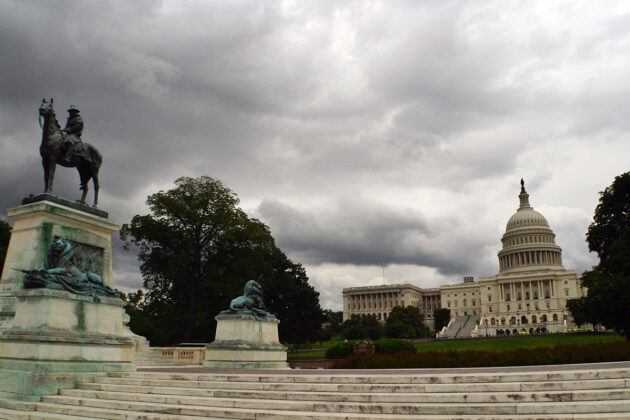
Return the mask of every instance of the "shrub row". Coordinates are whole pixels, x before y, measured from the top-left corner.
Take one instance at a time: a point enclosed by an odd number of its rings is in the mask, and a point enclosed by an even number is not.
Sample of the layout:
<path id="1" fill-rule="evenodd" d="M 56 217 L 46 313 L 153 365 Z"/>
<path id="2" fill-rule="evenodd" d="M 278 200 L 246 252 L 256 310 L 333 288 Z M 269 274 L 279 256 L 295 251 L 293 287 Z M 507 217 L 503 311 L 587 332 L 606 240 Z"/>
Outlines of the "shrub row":
<path id="1" fill-rule="evenodd" d="M 375 348 L 375 352 L 378 354 L 392 354 L 400 352 L 416 353 L 416 350 L 410 341 L 402 339 L 382 339 L 374 342 Z M 353 354 L 353 344 L 359 340 L 351 340 L 338 343 L 332 346 L 326 351 L 325 356 L 326 359 L 343 359 Z"/>
<path id="2" fill-rule="evenodd" d="M 613 342 L 611 343 L 596 343 L 580 345 L 572 344 L 562 344 L 551 347 L 542 347 L 527 349 L 519 349 L 500 351 L 469 351 L 423 352 L 416 354 L 406 351 L 390 354 L 358 355 L 350 355 L 344 359 L 335 362 L 332 368 L 345 369 L 377 369 L 400 368 L 433 368 L 478 367 L 513 366 L 604 362 L 630 360 L 630 342 Z"/>

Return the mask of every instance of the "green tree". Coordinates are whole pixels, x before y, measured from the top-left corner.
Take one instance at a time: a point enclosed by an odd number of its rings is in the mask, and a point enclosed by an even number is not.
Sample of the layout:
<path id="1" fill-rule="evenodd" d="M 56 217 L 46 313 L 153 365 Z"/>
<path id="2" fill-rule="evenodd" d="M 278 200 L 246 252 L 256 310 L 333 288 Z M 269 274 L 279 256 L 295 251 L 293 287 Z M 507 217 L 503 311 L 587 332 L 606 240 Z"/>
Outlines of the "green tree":
<path id="1" fill-rule="evenodd" d="M 1 219 L 0 220 L 0 274 L 1 276 L 7 251 L 10 238 L 11 231 L 11 227 L 8 223 Z"/>
<path id="2" fill-rule="evenodd" d="M 395 306 L 391 311 L 385 323 L 385 335 L 390 338 L 417 338 L 427 336 L 429 333 L 428 329 L 424 324 L 424 316 L 417 307 L 413 306 L 401 307 L 403 306 Z"/>
<path id="3" fill-rule="evenodd" d="M 343 311 L 335 311 L 328 309 L 324 310 L 323 311 L 324 322 L 328 323 L 332 325 L 341 325 L 343 321 Z"/>
<path id="4" fill-rule="evenodd" d="M 585 271 L 580 282 L 587 290 L 587 296 L 567 301 L 567 306 L 577 324 L 588 323 L 601 324 L 625 334 L 630 341 L 630 171 L 616 177 L 611 185 L 601 192 L 599 203 L 595 210 L 593 222 L 589 226 L 586 238 L 590 251 L 598 253 L 600 263 L 590 271 Z"/>
<path id="5" fill-rule="evenodd" d="M 281 340 L 290 342 L 316 338 L 320 331 L 321 315 L 317 293 L 309 283 L 304 269 L 298 264 L 294 264 L 276 246 L 268 227 L 259 220 L 251 218 L 238 207 L 239 201 L 236 195 L 219 181 L 209 177 L 197 178 L 182 177 L 175 181 L 175 188 L 150 195 L 147 200 L 151 214 L 134 216 L 130 223 L 122 226 L 120 233 L 128 248 L 132 245 L 137 246 L 146 292 L 130 309 L 147 318 L 140 323 L 149 330 L 148 337 L 153 344 L 171 344 L 181 341 L 211 341 L 216 327 L 215 316 L 228 307 L 230 300 L 242 294 L 244 283 L 250 279 L 257 279 L 263 287 L 268 310 L 278 315 L 281 321 L 279 332 Z M 139 327 L 136 320 L 130 323 Z"/>
<path id="6" fill-rule="evenodd" d="M 433 313 L 435 324 L 435 331 L 437 332 L 441 331 L 443 327 L 447 326 L 450 320 L 451 313 L 450 309 L 446 308 L 436 308 Z"/>
<path id="7" fill-rule="evenodd" d="M 377 340 L 381 338 L 384 332 L 382 324 L 377 319 L 375 315 L 352 315 L 352 317 L 344 322 L 341 327 L 341 333 L 344 338 L 349 339 L 366 339 Z"/>
<path id="8" fill-rule="evenodd" d="M 323 319 L 324 323 L 322 326 L 322 333 L 320 339 L 323 341 L 331 340 L 333 337 L 338 336 L 341 332 L 341 326 L 343 322 L 343 312 L 326 309 L 323 312 Z"/>

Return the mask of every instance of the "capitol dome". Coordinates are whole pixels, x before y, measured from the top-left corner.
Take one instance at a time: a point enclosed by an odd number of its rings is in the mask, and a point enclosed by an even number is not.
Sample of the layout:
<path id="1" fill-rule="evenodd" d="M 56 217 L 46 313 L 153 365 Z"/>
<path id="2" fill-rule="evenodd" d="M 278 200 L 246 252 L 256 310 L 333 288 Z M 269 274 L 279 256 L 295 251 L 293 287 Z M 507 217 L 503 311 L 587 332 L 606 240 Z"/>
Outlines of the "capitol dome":
<path id="1" fill-rule="evenodd" d="M 524 183 L 521 179 L 520 205 L 515 214 L 511 216 L 507 223 L 505 233 L 502 238 L 503 249 L 498 253 L 500 272 L 527 271 L 534 269 L 555 268 L 562 267 L 561 254 L 561 248 L 555 244 L 555 236 L 544 216 L 532 208 L 529 203 L 529 195 L 525 190 Z"/>

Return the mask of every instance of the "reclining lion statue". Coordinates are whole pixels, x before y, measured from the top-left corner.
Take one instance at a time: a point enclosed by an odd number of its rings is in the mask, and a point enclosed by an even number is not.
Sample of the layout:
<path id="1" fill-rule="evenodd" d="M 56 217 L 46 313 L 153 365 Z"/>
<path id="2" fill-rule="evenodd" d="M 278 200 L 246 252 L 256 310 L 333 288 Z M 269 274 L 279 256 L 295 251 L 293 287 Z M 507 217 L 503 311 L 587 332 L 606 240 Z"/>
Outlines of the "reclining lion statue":
<path id="1" fill-rule="evenodd" d="M 245 285 L 244 290 L 244 294 L 232 300 L 229 307 L 231 309 L 220 312 L 223 314 L 231 314 L 235 313 L 252 314 L 256 319 L 271 318 L 276 318 L 274 315 L 264 310 L 262 288 L 255 280 L 249 280 Z"/>

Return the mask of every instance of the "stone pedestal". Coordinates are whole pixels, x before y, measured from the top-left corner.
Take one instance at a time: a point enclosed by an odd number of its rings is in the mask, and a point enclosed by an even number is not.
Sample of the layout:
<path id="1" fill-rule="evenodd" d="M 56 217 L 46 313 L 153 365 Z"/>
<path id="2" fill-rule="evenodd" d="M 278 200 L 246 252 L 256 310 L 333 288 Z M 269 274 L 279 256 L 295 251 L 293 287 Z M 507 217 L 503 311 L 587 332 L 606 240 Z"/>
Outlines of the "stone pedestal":
<path id="1" fill-rule="evenodd" d="M 206 347 L 206 355 L 204 366 L 218 368 L 275 368 L 279 369 L 288 368 L 286 347 L 279 342 L 278 333 L 278 325 L 280 321 L 276 319 L 256 319 L 253 315 L 243 314 L 221 314 L 216 316 L 217 328 L 214 341 Z"/>
<path id="2" fill-rule="evenodd" d="M 95 303 L 91 297 L 75 295 L 68 292 L 48 289 L 30 289 L 15 292 L 17 301 L 15 317 L 0 329 L 0 395 L 24 399 L 37 400 L 40 395 L 55 394 L 62 388 L 72 388 L 80 380 L 109 371 L 125 371 L 136 370 L 133 362 L 135 343 L 124 323 L 124 303 L 121 299 L 102 297 L 100 303 Z"/>
<path id="3" fill-rule="evenodd" d="M 107 284 L 112 286 L 112 252 L 111 237 L 120 227 L 107 219 L 107 213 L 48 194 L 42 194 L 24 200 L 23 205 L 8 210 L 7 214 L 12 218 L 14 223 L 0 282 L 0 326 L 13 319 L 16 309 L 15 292 L 22 289 L 23 274 L 12 268 L 37 269 L 44 265 L 48 246 L 55 238 L 63 237 L 92 251 L 97 257 L 99 268 L 90 270 L 103 276 Z"/>

